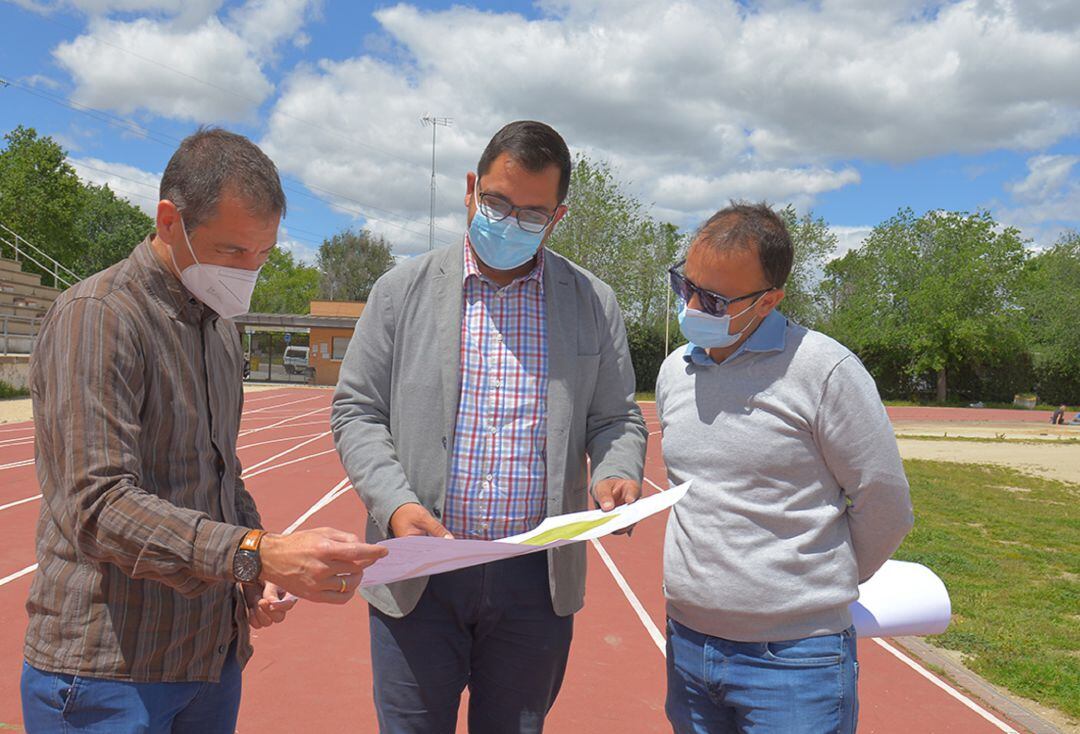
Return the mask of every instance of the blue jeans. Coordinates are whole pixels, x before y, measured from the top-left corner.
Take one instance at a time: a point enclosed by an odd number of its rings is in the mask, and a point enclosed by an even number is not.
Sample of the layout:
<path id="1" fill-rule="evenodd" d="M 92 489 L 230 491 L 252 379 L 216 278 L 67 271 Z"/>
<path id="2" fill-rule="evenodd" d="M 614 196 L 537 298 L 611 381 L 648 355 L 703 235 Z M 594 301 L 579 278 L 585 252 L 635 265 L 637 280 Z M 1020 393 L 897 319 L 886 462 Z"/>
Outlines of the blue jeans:
<path id="1" fill-rule="evenodd" d="M 234 644 L 227 657 L 218 683 L 189 682 L 137 683 L 52 673 L 39 670 L 24 662 L 21 683 L 24 728 L 30 734 L 235 734 L 241 695 L 241 673 Z"/>
<path id="2" fill-rule="evenodd" d="M 720 734 L 728 732 L 743 734 L 849 734 L 855 732 L 858 714 L 856 637 L 853 627 L 839 634 L 765 643 L 736 642 L 705 635 L 669 619 L 667 647 L 668 686 L 666 712 L 676 734 Z"/>
<path id="3" fill-rule="evenodd" d="M 370 630 L 374 695 L 380 731 L 392 734 L 454 734 L 461 695 L 466 686 L 470 690 L 468 724 L 470 734 L 538 734 L 560 688 L 565 671 L 572 634 L 573 616 L 561 617 L 554 613 L 549 592 L 547 554 L 542 552 L 432 576 L 415 609 L 403 618 L 392 618 L 371 607 Z"/>

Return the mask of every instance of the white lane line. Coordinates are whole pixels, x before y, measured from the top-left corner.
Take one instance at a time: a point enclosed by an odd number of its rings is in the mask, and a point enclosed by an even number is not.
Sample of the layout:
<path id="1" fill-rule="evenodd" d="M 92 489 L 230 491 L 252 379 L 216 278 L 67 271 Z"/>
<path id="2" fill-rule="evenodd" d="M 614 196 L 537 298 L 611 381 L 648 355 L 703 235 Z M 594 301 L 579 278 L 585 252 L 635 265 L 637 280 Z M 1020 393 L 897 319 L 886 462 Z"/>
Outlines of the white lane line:
<path id="1" fill-rule="evenodd" d="M 40 499 L 43 495 L 38 493 L 37 495 L 19 500 L 8 503 L 0 506 L 0 511 L 1 511 L 17 506 L 28 503 L 35 500 Z"/>
<path id="2" fill-rule="evenodd" d="M 10 469 L 28 466 L 33 465 L 35 461 L 34 459 L 28 459 L 1 465 L 0 466 L 0 470 Z"/>
<path id="3" fill-rule="evenodd" d="M 316 395 L 308 397 L 268 406 L 249 411 L 245 411 L 243 414 L 244 417 L 276 409 L 285 407 L 290 405 L 322 399 L 324 395 Z"/>
<path id="4" fill-rule="evenodd" d="M 657 430 L 659 431 L 654 431 L 649 433 L 648 435 L 650 436 L 661 435 L 662 433 L 662 431 Z"/>
<path id="5" fill-rule="evenodd" d="M 294 459 L 263 468 L 257 471 L 245 474 L 243 478 L 247 480 L 270 471 L 276 470 L 287 466 L 303 462 L 315 458 L 336 452 L 335 447 L 327 450 L 312 454 L 307 455 Z"/>
<path id="6" fill-rule="evenodd" d="M 33 572 L 38 568 L 38 564 L 34 562 L 34 564 L 0 579 L 0 587 L 1 587 L 20 578 Z"/>
<path id="7" fill-rule="evenodd" d="M 9 433 L 19 431 L 28 431 L 33 432 L 34 428 L 32 421 L 21 424 L 0 428 L 0 433 Z"/>
<path id="8" fill-rule="evenodd" d="M 306 440 L 292 446 L 264 460 L 247 467 L 241 476 L 241 480 L 253 475 L 256 470 L 294 451 L 310 444 L 329 435 L 330 431 L 326 431 Z"/>
<path id="9" fill-rule="evenodd" d="M 1017 730 L 1001 720 L 969 698 L 953 688 L 925 669 L 917 662 L 881 638 L 871 638 L 873 642 L 882 647 L 920 675 L 1003 732 L 1007 734 L 1020 734 Z"/>
<path id="10" fill-rule="evenodd" d="M 240 437 L 271 429 L 298 419 L 308 417 L 323 411 L 329 410 L 331 406 L 327 406 L 319 408 L 287 418 L 283 419 L 271 424 L 264 426 L 241 431 L 238 435 Z"/>
<path id="11" fill-rule="evenodd" d="M 351 489 L 351 485 L 347 476 L 326 493 L 288 527 L 282 532 L 286 535 L 292 533 L 317 512 L 325 507 Z"/>
<path id="12" fill-rule="evenodd" d="M 618 586 L 637 615 L 642 624 L 662 654 L 666 657 L 666 645 L 664 637 L 644 608 L 640 601 L 627 582 L 609 555 L 597 539 L 590 539 L 591 542 Z"/>
<path id="13" fill-rule="evenodd" d="M 23 436 L 0 440 L 0 447 L 6 447 L 22 445 L 33 443 L 35 439 L 34 434 L 30 434 L 27 436 Z"/>
<path id="14" fill-rule="evenodd" d="M 318 421 L 308 421 L 291 424 L 294 427 L 299 427 L 320 425 L 323 426 L 327 425 L 330 422 L 327 420 L 322 420 Z"/>
<path id="15" fill-rule="evenodd" d="M 298 436 L 291 436 L 280 438 L 266 440 L 237 447 L 237 450 L 241 450 L 275 443 L 279 443 L 291 440 L 306 438 L 322 434 L 311 433 Z"/>

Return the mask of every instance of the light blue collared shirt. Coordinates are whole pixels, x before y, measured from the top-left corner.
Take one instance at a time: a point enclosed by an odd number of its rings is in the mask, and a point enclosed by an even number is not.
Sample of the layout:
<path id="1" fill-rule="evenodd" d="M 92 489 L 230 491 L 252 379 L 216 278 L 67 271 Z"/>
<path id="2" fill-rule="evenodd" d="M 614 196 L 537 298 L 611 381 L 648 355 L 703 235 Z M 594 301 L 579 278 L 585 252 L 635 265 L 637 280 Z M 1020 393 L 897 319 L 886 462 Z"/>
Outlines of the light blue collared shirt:
<path id="1" fill-rule="evenodd" d="M 744 352 L 761 352 L 782 351 L 785 347 L 785 341 L 788 319 L 774 308 L 747 340 L 743 342 L 735 352 L 728 357 L 725 361 L 733 359 Z M 706 349 L 692 343 L 688 343 L 683 358 L 689 363 L 699 366 L 707 366 L 716 364 L 709 355 Z"/>

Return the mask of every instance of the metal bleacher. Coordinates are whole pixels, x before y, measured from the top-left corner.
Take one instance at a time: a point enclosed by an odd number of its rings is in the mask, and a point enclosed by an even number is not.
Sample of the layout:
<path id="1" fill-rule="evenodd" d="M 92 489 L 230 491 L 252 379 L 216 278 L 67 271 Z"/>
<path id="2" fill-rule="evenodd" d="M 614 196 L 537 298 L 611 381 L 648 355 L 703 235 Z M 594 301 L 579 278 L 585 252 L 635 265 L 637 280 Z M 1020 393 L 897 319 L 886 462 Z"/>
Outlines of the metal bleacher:
<path id="1" fill-rule="evenodd" d="M 80 280 L 79 276 L 4 224 L 0 222 L 0 355 L 28 355 L 31 351 L 45 313 L 62 290 Z M 44 277 L 52 285 L 44 285 L 42 274 L 22 271 L 25 264 L 45 273 Z"/>

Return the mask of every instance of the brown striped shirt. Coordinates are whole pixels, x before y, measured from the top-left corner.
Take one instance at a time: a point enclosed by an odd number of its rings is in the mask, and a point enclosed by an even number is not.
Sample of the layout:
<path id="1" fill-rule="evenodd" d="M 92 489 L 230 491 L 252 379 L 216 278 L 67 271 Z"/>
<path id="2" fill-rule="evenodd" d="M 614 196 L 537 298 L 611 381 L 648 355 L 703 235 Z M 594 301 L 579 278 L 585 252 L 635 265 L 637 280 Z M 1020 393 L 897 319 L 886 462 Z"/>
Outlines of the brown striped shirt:
<path id="1" fill-rule="evenodd" d="M 155 256 L 148 238 L 124 261 L 72 287 L 57 299 L 44 321 L 32 359 L 30 381 L 35 420 L 37 474 L 43 495 L 35 548 L 39 564 L 27 605 L 30 619 L 24 654 L 30 664 L 45 671 L 141 682 L 217 681 L 231 641 L 238 638 L 238 654 L 243 664 L 251 655 L 243 596 L 232 575 L 232 557 L 247 528 L 262 526 L 253 501 L 242 483 L 236 449 L 242 403 L 242 352 L 236 327 L 199 303 Z"/>

